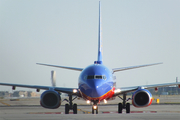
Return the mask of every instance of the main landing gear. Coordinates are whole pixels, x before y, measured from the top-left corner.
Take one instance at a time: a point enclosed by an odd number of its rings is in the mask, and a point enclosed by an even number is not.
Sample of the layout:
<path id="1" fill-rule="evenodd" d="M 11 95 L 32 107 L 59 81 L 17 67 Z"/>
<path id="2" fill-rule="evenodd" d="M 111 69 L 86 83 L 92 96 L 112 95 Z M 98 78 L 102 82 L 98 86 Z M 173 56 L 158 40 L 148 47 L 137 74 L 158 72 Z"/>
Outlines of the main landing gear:
<path id="1" fill-rule="evenodd" d="M 76 96 L 73 100 L 72 98 L 72 95 L 69 95 L 69 100 L 65 99 L 65 101 L 69 102 L 69 104 L 65 104 L 65 114 L 69 114 L 69 110 L 73 110 L 73 114 L 77 114 L 77 104 L 75 102 L 74 105 L 72 101 L 76 99 L 77 98 Z"/>
<path id="2" fill-rule="evenodd" d="M 123 100 L 123 103 L 119 103 L 118 106 L 118 113 L 122 113 L 122 110 L 125 109 L 126 109 L 126 113 L 130 113 L 130 103 L 126 103 L 129 99 L 130 101 L 130 98 L 126 100 L 126 94 L 123 94 L 123 98 L 122 99 L 119 95 L 118 97 Z"/>

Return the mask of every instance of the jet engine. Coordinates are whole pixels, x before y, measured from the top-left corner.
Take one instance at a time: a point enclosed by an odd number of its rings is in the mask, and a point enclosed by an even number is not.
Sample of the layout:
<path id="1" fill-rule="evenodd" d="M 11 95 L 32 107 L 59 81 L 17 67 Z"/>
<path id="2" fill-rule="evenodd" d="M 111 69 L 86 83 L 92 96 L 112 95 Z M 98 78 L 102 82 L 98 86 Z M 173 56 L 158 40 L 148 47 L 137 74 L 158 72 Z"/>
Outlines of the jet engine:
<path id="1" fill-rule="evenodd" d="M 148 90 L 144 89 L 140 89 L 136 91 L 135 91 L 132 96 L 132 104 L 136 107 L 146 107 L 150 105 L 151 105 L 152 101 L 152 96 L 150 92 Z"/>
<path id="2" fill-rule="evenodd" d="M 48 90 L 42 93 L 40 102 L 41 106 L 45 108 L 54 109 L 58 108 L 61 104 L 61 98 L 60 94 L 56 91 L 52 90 Z"/>

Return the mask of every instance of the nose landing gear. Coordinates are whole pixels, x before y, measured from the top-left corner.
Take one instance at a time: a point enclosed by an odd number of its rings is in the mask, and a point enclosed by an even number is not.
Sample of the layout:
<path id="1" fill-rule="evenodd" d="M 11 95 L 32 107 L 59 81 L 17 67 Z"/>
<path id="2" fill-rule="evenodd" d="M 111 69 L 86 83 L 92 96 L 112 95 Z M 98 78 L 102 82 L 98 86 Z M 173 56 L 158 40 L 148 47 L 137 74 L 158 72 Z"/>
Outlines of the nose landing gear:
<path id="1" fill-rule="evenodd" d="M 97 105 L 93 105 L 92 108 L 92 113 L 93 115 L 95 110 L 96 114 L 98 114 L 98 106 Z"/>
<path id="2" fill-rule="evenodd" d="M 93 112 L 95 111 L 97 115 L 98 113 L 98 104 L 97 106 L 98 101 L 93 101 L 92 110 L 92 114 L 96 114 Z"/>

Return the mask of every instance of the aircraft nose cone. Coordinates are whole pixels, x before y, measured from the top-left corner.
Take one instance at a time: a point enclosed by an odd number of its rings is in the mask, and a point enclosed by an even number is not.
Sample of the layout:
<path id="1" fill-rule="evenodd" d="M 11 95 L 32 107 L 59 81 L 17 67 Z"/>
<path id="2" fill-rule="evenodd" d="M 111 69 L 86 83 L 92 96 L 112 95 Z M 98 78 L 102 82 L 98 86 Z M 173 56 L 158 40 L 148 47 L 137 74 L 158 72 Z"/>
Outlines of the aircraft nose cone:
<path id="1" fill-rule="evenodd" d="M 100 85 L 103 85 L 101 83 L 103 82 L 100 80 L 91 80 L 88 82 L 89 90 L 89 96 L 92 97 L 100 97 L 102 95 L 102 91 Z"/>
<path id="2" fill-rule="evenodd" d="M 97 89 L 101 84 L 101 80 L 92 80 L 90 81 L 89 79 L 88 83 L 89 87 L 93 89 Z"/>

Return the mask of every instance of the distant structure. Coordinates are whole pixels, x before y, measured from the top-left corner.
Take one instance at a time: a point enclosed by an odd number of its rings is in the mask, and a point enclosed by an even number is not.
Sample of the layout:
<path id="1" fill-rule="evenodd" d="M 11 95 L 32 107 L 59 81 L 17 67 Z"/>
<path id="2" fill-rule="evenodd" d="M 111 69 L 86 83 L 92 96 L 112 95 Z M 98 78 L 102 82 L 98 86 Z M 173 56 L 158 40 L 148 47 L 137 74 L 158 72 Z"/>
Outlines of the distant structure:
<path id="1" fill-rule="evenodd" d="M 14 91 L 13 93 L 9 93 L 9 91 L 0 91 L 0 98 L 9 97 L 40 97 L 40 94 L 35 93 L 37 92 L 29 91 Z"/>
<path id="2" fill-rule="evenodd" d="M 10 97 L 10 93 L 7 91 L 0 91 L 0 97 Z"/>
<path id="3" fill-rule="evenodd" d="M 39 97 L 41 95 L 36 93 L 37 92 L 27 91 L 14 91 L 11 97 Z"/>
<path id="4" fill-rule="evenodd" d="M 174 86 L 172 87 L 166 87 L 158 88 L 158 90 L 156 93 L 154 89 L 149 89 L 149 90 L 152 94 L 153 95 L 180 95 L 180 89 L 178 87 Z"/>

